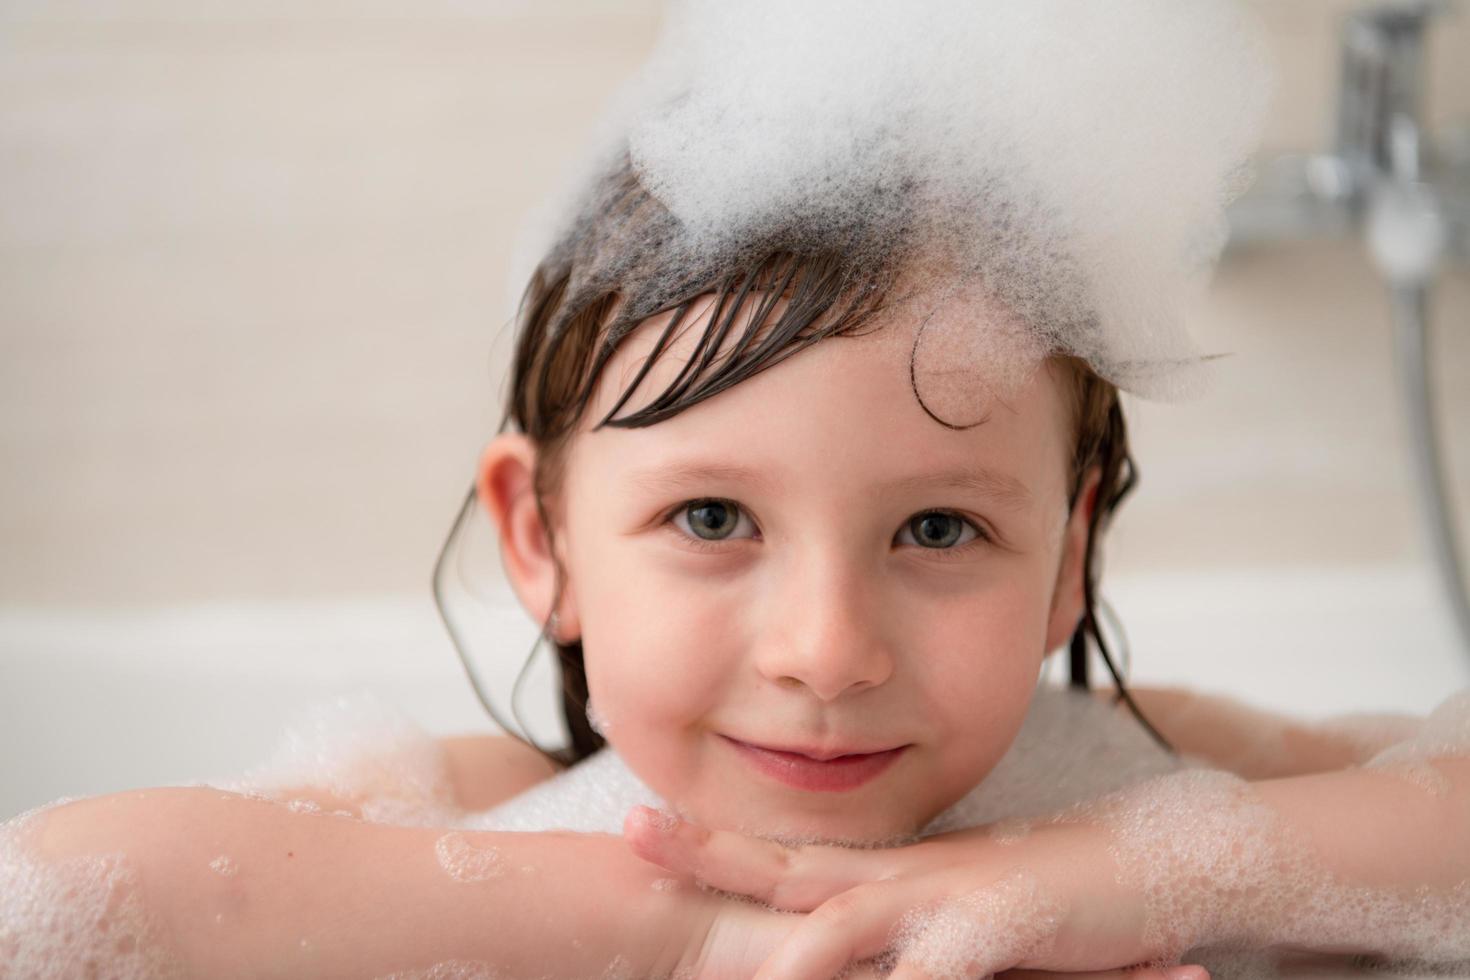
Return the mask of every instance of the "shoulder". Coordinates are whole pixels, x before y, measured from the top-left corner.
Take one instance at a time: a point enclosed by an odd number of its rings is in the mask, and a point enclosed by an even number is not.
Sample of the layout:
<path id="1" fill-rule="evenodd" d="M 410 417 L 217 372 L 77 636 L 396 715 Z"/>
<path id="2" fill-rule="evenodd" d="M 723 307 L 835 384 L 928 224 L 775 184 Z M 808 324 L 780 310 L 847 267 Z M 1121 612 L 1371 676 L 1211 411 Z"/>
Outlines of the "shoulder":
<path id="1" fill-rule="evenodd" d="M 484 810 L 512 797 L 557 774 L 559 767 L 529 745 L 509 736 L 464 735 L 440 739 L 457 804 L 465 810 Z"/>

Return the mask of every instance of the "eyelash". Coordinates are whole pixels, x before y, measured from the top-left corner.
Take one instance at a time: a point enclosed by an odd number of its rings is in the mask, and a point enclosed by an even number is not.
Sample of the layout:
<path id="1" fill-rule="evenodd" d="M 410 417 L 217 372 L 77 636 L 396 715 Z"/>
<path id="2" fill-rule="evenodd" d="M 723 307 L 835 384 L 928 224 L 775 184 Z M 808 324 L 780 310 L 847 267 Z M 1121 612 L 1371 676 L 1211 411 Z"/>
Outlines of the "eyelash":
<path id="1" fill-rule="evenodd" d="M 685 532 L 675 524 L 675 519 L 693 505 L 707 503 L 720 503 L 735 507 L 740 514 L 750 517 L 738 503 L 724 498 L 694 498 L 681 503 L 666 514 L 662 524 L 680 538 L 681 542 L 692 546 L 697 550 L 715 553 L 724 552 L 729 539 L 719 540 L 709 540 Z M 987 530 L 959 513 L 944 509 L 928 509 L 914 514 L 908 520 L 928 514 L 940 514 L 955 517 L 975 531 L 975 538 L 966 543 L 948 548 L 926 548 L 915 546 L 941 560 L 967 555 L 973 548 L 993 544 L 995 540 Z"/>

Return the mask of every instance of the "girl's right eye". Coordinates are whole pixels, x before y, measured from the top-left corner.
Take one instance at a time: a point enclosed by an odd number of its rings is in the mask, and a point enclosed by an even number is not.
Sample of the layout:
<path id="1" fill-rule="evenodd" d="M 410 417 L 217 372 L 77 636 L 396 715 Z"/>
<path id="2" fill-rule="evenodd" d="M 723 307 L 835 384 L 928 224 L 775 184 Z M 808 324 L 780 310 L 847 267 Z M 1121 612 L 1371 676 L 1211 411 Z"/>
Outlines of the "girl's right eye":
<path id="1" fill-rule="evenodd" d="M 753 523 L 734 501 L 718 499 L 703 499 L 687 502 L 670 516 L 670 520 L 682 532 L 697 543 L 719 541 L 742 537 L 755 537 L 753 533 L 738 535 L 734 533 L 744 525 L 748 531 L 754 531 Z"/>

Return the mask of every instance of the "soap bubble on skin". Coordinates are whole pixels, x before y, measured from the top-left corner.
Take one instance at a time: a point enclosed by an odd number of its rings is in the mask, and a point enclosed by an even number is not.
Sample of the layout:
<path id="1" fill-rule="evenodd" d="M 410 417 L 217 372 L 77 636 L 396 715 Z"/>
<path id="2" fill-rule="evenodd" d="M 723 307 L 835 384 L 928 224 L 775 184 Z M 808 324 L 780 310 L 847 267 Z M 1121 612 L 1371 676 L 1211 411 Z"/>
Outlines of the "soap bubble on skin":
<path id="1" fill-rule="evenodd" d="M 1317 949 L 1354 949 L 1368 936 L 1384 956 L 1460 961 L 1470 957 L 1470 935 L 1462 926 L 1470 917 L 1470 879 L 1442 888 L 1375 887 L 1344 882 L 1323 865 L 1320 859 L 1242 779 L 1221 771 L 1193 770 L 1160 777 L 1079 806 L 1056 818 L 1057 823 L 1079 818 L 1105 826 L 1113 836 L 1112 852 L 1121 866 L 1121 880 L 1143 896 L 1146 912 L 1145 941 L 1159 960 L 1177 960 L 1195 946 L 1213 944 L 1253 945 L 1284 944 Z"/>
<path id="2" fill-rule="evenodd" d="M 999 846 L 1008 846 L 1018 843 L 1031 835 L 1031 825 L 1030 821 L 1018 819 L 1007 819 L 990 825 L 987 829 L 987 837 Z"/>
<path id="3" fill-rule="evenodd" d="M 376 977 L 375 980 L 503 980 L 504 975 L 490 965 L 481 961 L 451 960 L 437 963 L 427 968 L 398 971 Z"/>
<path id="4" fill-rule="evenodd" d="M 614 957 L 602 974 L 601 980 L 636 980 L 636 974 L 630 961 L 620 954 Z"/>
<path id="5" fill-rule="evenodd" d="M 899 921 L 896 942 L 885 958 L 913 960 L 930 980 L 965 980 L 970 977 L 993 974 L 1001 969 L 1045 953 L 1060 924 L 1061 906 L 1047 895 L 1036 878 L 1025 870 L 1016 870 L 986 888 L 910 912 Z"/>
<path id="6" fill-rule="evenodd" d="M 211 861 L 209 866 L 211 870 L 220 875 L 226 877 L 232 877 L 238 873 L 239 867 L 237 863 L 226 855 L 223 854 L 216 857 Z"/>
<path id="7" fill-rule="evenodd" d="M 184 977 L 182 967 L 168 951 L 159 928 L 146 911 L 136 869 L 119 853 L 45 861 L 32 852 L 32 835 L 53 805 L 26 812 L 0 826 L 0 975 L 52 980 L 83 976 L 105 976 L 122 980 Z"/>
<path id="8" fill-rule="evenodd" d="M 1435 796 L 1444 797 L 1452 788 L 1450 779 L 1432 763 L 1436 756 L 1470 756 L 1470 689 L 1465 689 L 1448 697 L 1420 722 L 1406 738 L 1384 748 L 1365 763 L 1365 768 L 1372 768 L 1399 775 Z"/>
<path id="9" fill-rule="evenodd" d="M 456 881 L 468 883 L 484 881 L 503 876 L 504 868 L 498 850 L 491 845 L 479 842 L 471 835 L 455 831 L 446 834 L 437 839 L 434 846 L 436 857 L 441 867 Z"/>

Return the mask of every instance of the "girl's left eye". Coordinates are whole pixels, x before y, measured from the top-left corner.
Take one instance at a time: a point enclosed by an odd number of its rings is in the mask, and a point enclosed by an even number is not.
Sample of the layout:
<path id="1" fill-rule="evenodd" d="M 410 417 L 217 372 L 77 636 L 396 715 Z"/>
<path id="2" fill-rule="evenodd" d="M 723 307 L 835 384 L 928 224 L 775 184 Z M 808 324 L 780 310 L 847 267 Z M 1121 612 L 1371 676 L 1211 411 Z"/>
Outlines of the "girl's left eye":
<path id="1" fill-rule="evenodd" d="M 956 514 L 943 511 L 929 511 L 915 515 L 900 530 L 896 540 L 903 544 L 911 544 L 931 550 L 952 550 L 984 536 L 972 523 Z"/>
<path id="2" fill-rule="evenodd" d="M 695 543 L 700 544 L 740 538 L 755 537 L 752 533 L 736 534 L 743 526 L 748 531 L 754 531 L 753 523 L 736 502 L 720 499 L 701 499 L 687 502 L 679 507 L 668 519 Z"/>

